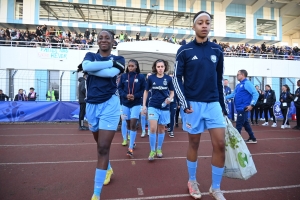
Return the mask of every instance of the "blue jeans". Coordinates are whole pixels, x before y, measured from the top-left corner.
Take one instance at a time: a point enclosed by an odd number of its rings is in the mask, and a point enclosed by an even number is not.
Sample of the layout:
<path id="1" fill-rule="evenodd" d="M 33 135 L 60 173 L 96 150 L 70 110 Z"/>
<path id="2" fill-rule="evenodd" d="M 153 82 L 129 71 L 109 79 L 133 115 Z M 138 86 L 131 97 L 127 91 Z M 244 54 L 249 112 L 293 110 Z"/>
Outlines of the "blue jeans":
<path id="1" fill-rule="evenodd" d="M 244 127 L 249 136 L 250 139 L 256 139 L 253 132 L 251 127 L 248 121 L 248 111 L 238 111 L 237 114 L 236 128 L 240 134 L 243 126 Z"/>

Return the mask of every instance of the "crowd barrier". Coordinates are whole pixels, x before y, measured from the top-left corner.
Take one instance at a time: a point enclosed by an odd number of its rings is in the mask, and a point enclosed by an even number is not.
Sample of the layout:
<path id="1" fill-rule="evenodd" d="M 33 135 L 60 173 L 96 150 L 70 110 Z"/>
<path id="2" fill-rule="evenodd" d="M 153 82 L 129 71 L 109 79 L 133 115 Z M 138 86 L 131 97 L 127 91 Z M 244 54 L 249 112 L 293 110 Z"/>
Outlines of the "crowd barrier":
<path id="1" fill-rule="evenodd" d="M 58 101 L 54 102 L 42 101 L 25 101 L 27 102 L 21 101 L 5 101 L 0 103 L 0 122 L 51 122 L 74 121 L 78 121 L 79 107 L 78 102 L 74 102 Z M 280 111 L 280 102 L 276 102 L 274 109 L 274 114 L 278 119 L 282 119 L 283 117 Z M 230 119 L 234 119 L 234 113 L 236 113 L 232 100 L 228 105 L 230 111 L 229 115 L 228 115 Z M 292 118 L 292 115 L 295 114 L 295 107 L 292 102 L 289 114 L 289 118 Z M 250 111 L 249 113 L 249 119 L 250 117 Z"/>

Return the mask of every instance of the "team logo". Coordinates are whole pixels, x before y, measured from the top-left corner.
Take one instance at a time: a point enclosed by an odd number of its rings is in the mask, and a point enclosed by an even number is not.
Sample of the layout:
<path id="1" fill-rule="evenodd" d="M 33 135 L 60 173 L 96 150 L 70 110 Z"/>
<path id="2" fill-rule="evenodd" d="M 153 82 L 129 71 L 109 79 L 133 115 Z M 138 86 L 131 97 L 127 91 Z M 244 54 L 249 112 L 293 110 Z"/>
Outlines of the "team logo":
<path id="1" fill-rule="evenodd" d="M 216 63 L 217 59 L 215 55 L 211 55 L 211 61 L 214 63 Z"/>
<path id="2" fill-rule="evenodd" d="M 156 85 L 155 81 L 153 84 L 154 85 Z"/>
<path id="3" fill-rule="evenodd" d="M 166 79 L 164 79 L 163 83 L 166 87 L 167 83 Z"/>
<path id="4" fill-rule="evenodd" d="M 282 116 L 280 105 L 280 102 L 276 102 L 273 107 L 273 111 L 276 118 L 278 118 Z"/>
<path id="5" fill-rule="evenodd" d="M 243 84 L 241 84 L 240 86 L 242 89 L 243 85 Z"/>

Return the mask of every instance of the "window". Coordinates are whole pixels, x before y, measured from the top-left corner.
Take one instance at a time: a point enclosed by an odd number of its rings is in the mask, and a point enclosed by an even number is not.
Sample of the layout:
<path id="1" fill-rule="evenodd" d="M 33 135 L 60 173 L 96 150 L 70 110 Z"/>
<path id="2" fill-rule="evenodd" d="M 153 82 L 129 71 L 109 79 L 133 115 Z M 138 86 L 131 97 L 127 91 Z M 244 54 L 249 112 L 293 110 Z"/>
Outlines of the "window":
<path id="1" fill-rule="evenodd" d="M 226 32 L 228 33 L 245 34 L 246 34 L 246 18 L 240 17 L 238 17 L 226 16 Z"/>
<path id="2" fill-rule="evenodd" d="M 22 19 L 23 17 L 23 0 L 16 0 L 15 3 L 15 19 Z"/>
<path id="3" fill-rule="evenodd" d="M 49 71 L 49 89 L 59 90 L 59 71 Z"/>
<path id="4" fill-rule="evenodd" d="M 276 20 L 269 20 L 261 19 L 257 19 L 257 35 L 262 36 L 277 36 L 277 24 Z"/>

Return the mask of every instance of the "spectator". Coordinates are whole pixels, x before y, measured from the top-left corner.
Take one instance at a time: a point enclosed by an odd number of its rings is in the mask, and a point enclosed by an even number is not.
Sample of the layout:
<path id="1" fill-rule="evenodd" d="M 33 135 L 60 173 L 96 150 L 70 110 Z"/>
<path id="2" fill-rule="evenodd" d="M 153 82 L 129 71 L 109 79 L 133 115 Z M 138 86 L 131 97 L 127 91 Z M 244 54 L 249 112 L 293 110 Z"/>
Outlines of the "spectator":
<path id="1" fill-rule="evenodd" d="M 149 36 L 149 40 L 152 40 L 152 34 L 150 32 Z"/>
<path id="2" fill-rule="evenodd" d="M 31 86 L 30 91 L 28 94 L 28 101 L 35 101 L 37 97 L 37 95 L 35 91 L 33 90 L 36 90 L 32 87 Z"/>
<path id="3" fill-rule="evenodd" d="M 27 96 L 23 93 L 23 89 L 19 89 L 18 95 L 17 93 L 15 96 L 14 101 L 27 101 Z"/>
<path id="4" fill-rule="evenodd" d="M 177 42 L 176 39 L 174 35 L 173 34 L 169 41 L 174 44 L 178 43 Z"/>
<path id="5" fill-rule="evenodd" d="M 136 41 L 139 41 L 140 39 L 140 33 L 138 33 L 140 32 L 136 33 Z"/>
<path id="6" fill-rule="evenodd" d="M 168 41 L 169 39 L 167 35 L 165 35 L 163 41 Z"/>
<path id="7" fill-rule="evenodd" d="M 181 45 L 186 45 L 186 41 L 184 37 L 181 42 Z"/>
<path id="8" fill-rule="evenodd" d="M 84 34 L 84 37 L 87 38 L 89 38 L 90 34 L 89 28 L 88 30 L 87 28 Z"/>
<path id="9" fill-rule="evenodd" d="M 258 125 L 258 119 L 259 113 L 261 118 L 262 118 L 262 114 L 263 110 L 262 105 L 264 99 L 264 95 L 261 90 L 260 90 L 258 85 L 255 86 L 255 87 L 257 91 L 259 96 L 257 101 L 254 107 L 255 108 L 251 110 L 251 115 L 250 120 L 251 118 L 251 124 L 254 125 L 253 116 L 254 118 L 254 111 L 255 113 L 255 125 Z"/>
<path id="10" fill-rule="evenodd" d="M 125 37 L 123 33 L 123 32 L 122 30 L 119 36 L 119 38 L 120 42 L 124 42 L 124 37 Z"/>
<path id="11" fill-rule="evenodd" d="M 0 101 L 5 101 L 6 98 L 6 101 L 9 101 L 9 97 L 5 94 L 3 92 L 1 88 L 0 91 Z"/>
<path id="12" fill-rule="evenodd" d="M 266 52 L 266 47 L 265 42 L 261 45 L 261 49 L 263 53 Z"/>

